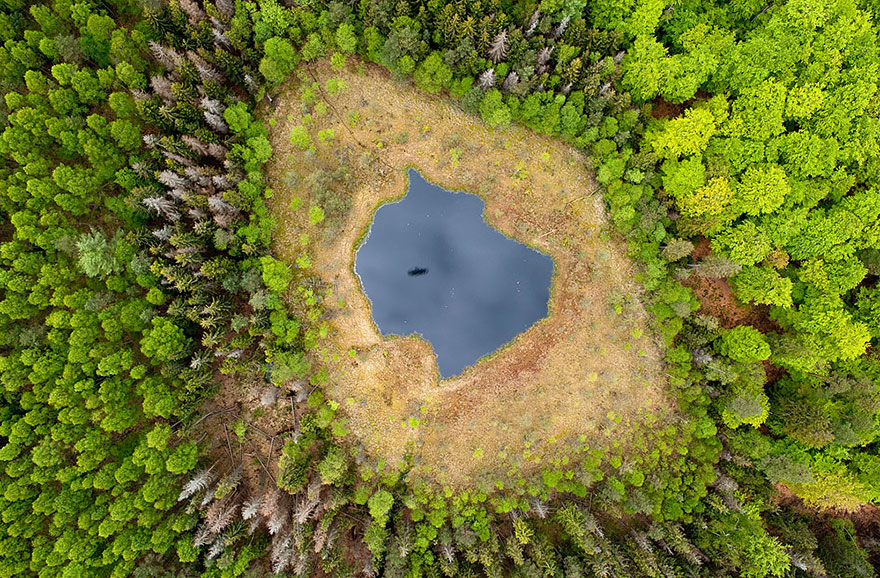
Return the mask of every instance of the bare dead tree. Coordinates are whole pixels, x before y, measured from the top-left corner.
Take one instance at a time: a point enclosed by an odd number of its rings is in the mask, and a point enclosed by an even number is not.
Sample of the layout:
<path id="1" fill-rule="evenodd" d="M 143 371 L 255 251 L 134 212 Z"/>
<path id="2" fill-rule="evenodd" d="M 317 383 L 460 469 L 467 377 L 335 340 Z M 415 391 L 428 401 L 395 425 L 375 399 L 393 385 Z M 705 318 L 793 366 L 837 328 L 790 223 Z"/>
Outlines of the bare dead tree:
<path id="1" fill-rule="evenodd" d="M 488 49 L 488 56 L 493 63 L 497 64 L 503 60 L 506 57 L 508 49 L 508 33 L 506 29 L 495 36 Z"/>
<path id="2" fill-rule="evenodd" d="M 553 31 L 553 35 L 554 39 L 558 39 L 562 37 L 570 22 L 570 17 L 566 15 Z"/>
<path id="3" fill-rule="evenodd" d="M 525 38 L 531 37 L 534 33 L 540 21 L 541 14 L 539 10 L 536 10 L 532 15 L 530 19 L 529 23 L 524 33 Z"/>
<path id="4" fill-rule="evenodd" d="M 221 161 L 225 159 L 228 152 L 226 148 L 219 144 L 215 143 L 208 143 L 208 154 L 213 157 Z"/>
<path id="5" fill-rule="evenodd" d="M 224 135 L 229 132 L 228 126 L 222 116 L 208 111 L 207 110 L 202 112 L 208 125 L 216 132 Z"/>
<path id="6" fill-rule="evenodd" d="M 549 66 L 549 62 L 555 47 L 545 46 L 538 52 L 536 60 L 536 69 L 540 75 L 546 72 Z"/>
<path id="7" fill-rule="evenodd" d="M 177 500 L 182 501 L 201 491 L 205 491 L 216 478 L 216 474 L 212 473 L 213 465 L 209 468 L 199 470 L 184 486 Z M 161 230 L 170 229 L 166 226 Z M 170 239 L 170 231 L 168 236 Z M 154 230 L 154 235 L 157 233 Z"/>
<path id="8" fill-rule="evenodd" d="M 142 199 L 142 203 L 149 209 L 173 222 L 179 220 L 181 215 L 177 210 L 173 201 L 164 197 L 154 196 Z"/>
<path id="9" fill-rule="evenodd" d="M 541 519 L 545 519 L 549 513 L 549 509 L 544 501 L 535 499 L 531 501 L 532 510 L 537 517 Z"/>
<path id="10" fill-rule="evenodd" d="M 477 85 L 484 93 L 496 85 L 496 77 L 495 73 L 494 68 L 490 68 L 479 75 Z"/>
<path id="11" fill-rule="evenodd" d="M 190 186 L 190 182 L 184 177 L 174 171 L 166 169 L 160 172 L 157 176 L 157 180 L 168 187 L 174 189 L 174 188 L 179 189 L 188 190 Z"/>
<path id="12" fill-rule="evenodd" d="M 200 100 L 199 104 L 203 111 L 218 115 L 222 115 L 225 110 L 225 106 L 220 101 L 206 97 L 204 97 Z"/>
<path id="13" fill-rule="evenodd" d="M 224 79 L 223 75 L 212 66 L 203 58 L 199 54 L 192 50 L 190 50 L 186 53 L 191 63 L 192 62 L 199 74 L 203 82 L 220 82 Z"/>
<path id="14" fill-rule="evenodd" d="M 172 84 L 170 80 L 163 76 L 156 75 L 150 78 L 150 85 L 154 92 L 161 97 L 166 104 L 172 105 L 177 101 L 172 90 Z"/>
<path id="15" fill-rule="evenodd" d="M 207 15 L 201 8 L 195 0 L 178 0 L 178 4 L 186 15 L 191 25 L 196 25 L 201 21 L 206 19 Z"/>
<path id="16" fill-rule="evenodd" d="M 186 134 L 188 135 L 182 135 L 181 139 L 187 147 L 195 153 L 201 156 L 208 156 L 208 146 L 196 137 L 192 135 Z"/>
<path id="17" fill-rule="evenodd" d="M 215 0 L 215 6 L 222 15 L 228 19 L 233 17 L 235 14 L 235 4 L 234 0 Z"/>
<path id="18" fill-rule="evenodd" d="M 176 69 L 182 57 L 172 48 L 164 46 L 154 41 L 149 41 L 149 47 L 151 52 L 156 60 L 167 69 L 172 71 Z"/>
<path id="19" fill-rule="evenodd" d="M 502 90 L 507 93 L 514 91 L 519 85 L 519 75 L 515 71 L 511 71 L 508 75 L 504 81 L 502 85 Z"/>

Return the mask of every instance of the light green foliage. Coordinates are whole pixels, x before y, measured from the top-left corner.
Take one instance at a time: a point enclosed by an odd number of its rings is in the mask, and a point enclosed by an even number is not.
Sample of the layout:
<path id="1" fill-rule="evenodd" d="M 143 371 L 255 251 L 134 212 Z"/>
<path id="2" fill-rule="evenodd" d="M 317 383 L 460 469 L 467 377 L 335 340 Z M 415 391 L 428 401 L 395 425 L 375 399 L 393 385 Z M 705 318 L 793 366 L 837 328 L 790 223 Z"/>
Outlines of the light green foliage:
<path id="1" fill-rule="evenodd" d="M 279 462 L 279 476 L 277 482 L 279 487 L 293 494 L 302 490 L 307 481 L 310 460 L 311 456 L 307 451 L 307 443 L 304 441 L 296 441 L 290 438 L 284 445 Z"/>
<path id="2" fill-rule="evenodd" d="M 803 281 L 809 283 L 818 289 L 836 294 L 843 294 L 858 286 L 869 272 L 858 259 L 851 257 L 850 258 L 838 261 L 828 261 L 818 258 L 809 259 L 802 264 L 799 273 L 799 278 Z"/>
<path id="3" fill-rule="evenodd" d="M 496 89 L 490 89 L 484 96 L 479 105 L 479 112 L 484 122 L 492 128 L 505 128 L 511 123 L 511 116 L 509 108 L 504 104 L 501 92 Z"/>
<path id="4" fill-rule="evenodd" d="M 663 173 L 663 186 L 670 195 L 677 199 L 684 198 L 705 185 L 705 167 L 699 158 L 689 158 L 681 161 L 673 160 L 666 160 L 662 165 Z"/>
<path id="5" fill-rule="evenodd" d="M 292 280 L 293 275 L 288 265 L 269 256 L 265 256 L 261 258 L 262 272 L 262 279 L 268 289 L 273 292 L 282 293 L 286 291 Z"/>
<path id="6" fill-rule="evenodd" d="M 792 289 L 793 285 L 791 280 L 782 276 L 775 270 L 767 267 L 753 267 L 746 267 L 732 279 L 732 286 L 738 298 L 743 301 L 782 307 L 792 307 Z"/>
<path id="7" fill-rule="evenodd" d="M 695 217 L 707 216 L 712 217 L 722 215 L 733 200 L 735 195 L 727 178 L 717 177 L 710 180 L 704 185 L 692 191 L 683 193 L 678 200 L 678 206 L 684 215 Z M 679 178 L 687 178 L 686 172 L 680 177 L 676 175 L 670 175 L 670 181 L 674 188 L 686 190 L 690 188 L 687 184 L 679 184 Z M 698 168 L 695 176 L 700 176 Z M 696 182 L 700 182 L 699 178 Z"/>
<path id="8" fill-rule="evenodd" d="M 325 45 L 320 36 L 315 33 L 310 33 L 305 44 L 301 49 L 302 57 L 305 61 L 313 61 L 324 56 L 325 52 Z"/>
<path id="9" fill-rule="evenodd" d="M 390 511 L 394 503 L 394 498 L 391 493 L 384 489 L 379 489 L 369 498 L 368 503 L 370 514 L 377 526 L 384 527 L 387 523 Z"/>
<path id="10" fill-rule="evenodd" d="M 308 130 L 302 125 L 296 125 L 291 130 L 289 140 L 292 145 L 300 150 L 305 151 L 310 147 L 311 142 Z"/>
<path id="11" fill-rule="evenodd" d="M 756 215 L 773 212 L 780 207 L 791 190 L 784 171 L 778 165 L 750 166 L 741 178 L 739 184 L 736 188 L 737 201 L 742 211 L 750 215 Z"/>
<path id="12" fill-rule="evenodd" d="M 166 467 L 169 472 L 175 474 L 180 474 L 185 473 L 195 468 L 198 457 L 198 447 L 194 442 L 190 441 L 182 444 L 177 447 L 168 458 L 166 463 Z"/>
<path id="13" fill-rule="evenodd" d="M 357 38 L 353 25 L 346 23 L 342 23 L 336 30 L 335 36 L 336 46 L 342 53 L 353 54 L 357 51 Z"/>
<path id="14" fill-rule="evenodd" d="M 116 259 L 113 246 L 100 231 L 93 231 L 89 234 L 83 235 L 77 241 L 76 246 L 79 254 L 78 263 L 80 269 L 90 277 L 105 277 L 122 269 L 121 265 Z"/>
<path id="15" fill-rule="evenodd" d="M 452 72 L 443 60 L 442 55 L 438 52 L 432 52 L 417 66 L 413 77 L 416 84 L 420 89 L 430 93 L 436 93 L 445 88 L 448 88 L 452 80 Z"/>
<path id="16" fill-rule="evenodd" d="M 745 266 L 753 265 L 763 260 L 772 250 L 771 240 L 765 231 L 758 228 L 754 221 L 749 220 L 716 236 L 713 240 L 713 247 L 718 247 L 725 250 L 734 261 Z"/>
<path id="17" fill-rule="evenodd" d="M 152 328 L 145 331 L 140 343 L 143 353 L 158 362 L 170 361 L 182 358 L 186 356 L 191 341 L 184 333 L 182 329 L 171 320 L 165 317 L 156 317 L 151 320 Z"/>
<path id="18" fill-rule="evenodd" d="M 791 489 L 811 507 L 826 508 L 833 508 L 845 511 L 856 511 L 868 498 L 869 490 L 839 461 L 827 458 L 818 461 L 812 469 L 813 482 L 808 484 L 790 484 Z"/>
<path id="19" fill-rule="evenodd" d="M 318 132 L 318 137 L 320 142 L 325 144 L 335 139 L 335 133 L 334 129 L 330 128 L 329 129 L 325 129 Z"/>
<path id="20" fill-rule="evenodd" d="M 309 368 L 309 364 L 308 360 L 302 352 L 288 352 L 284 351 L 276 354 L 273 360 L 271 370 L 271 377 L 272 383 L 278 386 L 282 386 L 291 379 L 304 377 Z"/>
<path id="21" fill-rule="evenodd" d="M 643 35 L 636 38 L 623 64 L 623 71 L 622 85 L 639 101 L 648 101 L 655 97 L 660 91 L 665 74 L 665 59 L 667 55 L 667 49 L 651 35 Z"/>
<path id="22" fill-rule="evenodd" d="M 337 446 L 333 445 L 328 450 L 321 461 L 318 465 L 318 471 L 324 484 L 331 485 L 337 484 L 343 477 L 347 470 L 346 455 L 343 449 Z"/>
<path id="23" fill-rule="evenodd" d="M 226 108 L 223 115 L 226 122 L 233 133 L 240 134 L 245 134 L 248 130 L 253 122 L 253 118 L 249 111 L 247 106 L 243 103 L 239 103 Z"/>
<path id="24" fill-rule="evenodd" d="M 771 80 L 767 80 L 759 85 L 745 90 L 733 103 L 731 116 L 725 129 L 733 136 L 739 136 L 755 140 L 765 141 L 784 132 L 783 117 L 785 104 L 786 90 L 782 84 Z"/>
<path id="25" fill-rule="evenodd" d="M 717 347 L 719 353 L 726 355 L 737 361 L 748 363 L 763 361 L 769 358 L 771 352 L 769 346 L 760 331 L 750 326 L 740 325 L 727 331 L 723 334 Z"/>
<path id="26" fill-rule="evenodd" d="M 591 13 L 598 27 L 619 30 L 631 35 L 640 37 L 652 35 L 656 29 L 664 6 L 662 1 L 650 0 L 600 0 L 591 4 Z"/>
<path id="27" fill-rule="evenodd" d="M 716 129 L 715 118 L 711 112 L 703 107 L 698 109 L 688 109 L 683 116 L 665 123 L 662 130 L 650 140 L 659 157 L 676 159 L 685 156 L 698 154 L 705 150 Z"/>
<path id="28" fill-rule="evenodd" d="M 723 398 L 722 402 L 721 413 L 722 422 L 729 428 L 735 429 L 745 424 L 754 427 L 760 427 L 768 417 L 770 404 L 769 399 L 763 390 L 760 383 L 749 383 L 736 385 L 732 392 Z"/>
<path id="29" fill-rule="evenodd" d="M 531 539 L 534 535 L 534 532 L 528 524 L 521 518 L 517 518 L 513 520 L 514 533 L 518 542 L 522 545 L 528 545 Z"/>
<path id="30" fill-rule="evenodd" d="M 268 82 L 273 85 L 278 85 L 284 82 L 296 65 L 300 56 L 287 39 L 276 37 L 272 37 L 266 41 L 264 47 L 265 55 L 260 62 L 259 69 Z"/>
<path id="31" fill-rule="evenodd" d="M 322 208 L 318 206 L 311 206 L 309 212 L 309 223 L 314 226 L 319 224 L 325 220 L 325 214 Z"/>
<path id="32" fill-rule="evenodd" d="M 344 70 L 347 60 L 346 55 L 340 52 L 334 52 L 330 58 L 330 62 L 333 69 L 337 71 L 341 71 Z"/>

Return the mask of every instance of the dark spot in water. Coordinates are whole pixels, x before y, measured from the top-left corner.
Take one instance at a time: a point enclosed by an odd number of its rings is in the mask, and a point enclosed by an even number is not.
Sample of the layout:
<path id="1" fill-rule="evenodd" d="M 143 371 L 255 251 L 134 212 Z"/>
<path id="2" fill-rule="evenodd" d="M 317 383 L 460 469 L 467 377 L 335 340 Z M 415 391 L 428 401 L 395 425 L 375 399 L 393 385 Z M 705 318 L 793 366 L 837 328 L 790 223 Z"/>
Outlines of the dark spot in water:
<path id="1" fill-rule="evenodd" d="M 546 315 L 553 265 L 551 258 L 505 236 L 485 223 L 482 216 L 484 203 L 477 195 L 450 192 L 426 182 L 416 170 L 409 170 L 410 188 L 402 201 L 383 206 L 376 213 L 370 233 L 356 255 L 356 267 L 366 294 L 372 302 L 373 317 L 383 335 L 421 334 L 434 348 L 442 377 L 456 375 L 483 356 L 493 352 Z M 419 282 L 408 282 L 408 277 L 423 277 Z"/>

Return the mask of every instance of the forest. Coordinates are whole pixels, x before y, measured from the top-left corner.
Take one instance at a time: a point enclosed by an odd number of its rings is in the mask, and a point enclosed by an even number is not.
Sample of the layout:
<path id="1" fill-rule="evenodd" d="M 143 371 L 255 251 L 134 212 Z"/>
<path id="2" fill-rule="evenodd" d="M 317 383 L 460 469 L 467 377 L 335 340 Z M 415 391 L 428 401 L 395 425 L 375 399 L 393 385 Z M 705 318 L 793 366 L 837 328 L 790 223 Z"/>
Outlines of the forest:
<path id="1" fill-rule="evenodd" d="M 880 562 L 880 189 L 880 25 L 874 0 L 102 0 L 1 0 L 0 13 L 0 429 L 0 577 L 542 577 L 873 577 Z M 647 326 L 627 328 L 633 341 L 650 341 L 662 366 L 650 387 L 663 391 L 672 410 L 635 422 L 609 412 L 602 427 L 635 443 L 601 445 L 584 434 L 538 464 L 452 485 L 424 473 L 415 442 L 394 462 L 364 448 L 347 399 L 337 397 L 333 324 L 344 305 L 321 275 L 321 248 L 344 230 L 353 209 L 355 175 L 389 171 L 381 150 L 418 144 L 411 134 L 392 142 L 354 143 L 359 114 L 347 113 L 339 131 L 323 123 L 346 112 L 336 105 L 371 74 L 463 114 L 494 135 L 530 130 L 536 140 L 501 144 L 528 159 L 504 178 L 520 183 L 557 158 L 522 143 L 548 139 L 577 151 L 609 223 L 596 237 L 632 261 L 638 292 L 609 294 L 609 320 L 643 307 Z M 463 170 L 473 149 L 465 141 L 445 140 L 443 172 Z M 290 178 L 275 171 L 281 126 L 295 162 Z M 586 390 L 613 387 L 598 372 L 583 376 Z M 277 242 L 292 231 L 297 244 L 282 252 Z M 602 363 L 602 347 L 582 355 Z M 448 461 L 480 459 L 478 450 Z"/>

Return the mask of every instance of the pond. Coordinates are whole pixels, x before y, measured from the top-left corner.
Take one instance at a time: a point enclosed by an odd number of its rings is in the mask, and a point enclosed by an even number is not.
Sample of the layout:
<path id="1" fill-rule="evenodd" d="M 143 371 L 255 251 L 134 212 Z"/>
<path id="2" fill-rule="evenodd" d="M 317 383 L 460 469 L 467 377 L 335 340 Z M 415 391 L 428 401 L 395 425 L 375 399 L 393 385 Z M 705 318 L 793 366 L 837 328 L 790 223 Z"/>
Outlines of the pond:
<path id="1" fill-rule="evenodd" d="M 483 221 L 484 202 L 477 195 L 447 191 L 426 181 L 417 171 L 409 169 L 409 190 L 402 200 L 382 206 L 376 212 L 369 234 L 357 252 L 355 268 L 372 306 L 373 318 L 383 335 L 402 335 L 419 334 L 433 346 L 441 375 L 445 378 L 459 374 L 482 357 L 495 351 L 546 315 L 553 268 L 552 258 L 507 237 Z"/>

